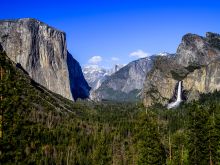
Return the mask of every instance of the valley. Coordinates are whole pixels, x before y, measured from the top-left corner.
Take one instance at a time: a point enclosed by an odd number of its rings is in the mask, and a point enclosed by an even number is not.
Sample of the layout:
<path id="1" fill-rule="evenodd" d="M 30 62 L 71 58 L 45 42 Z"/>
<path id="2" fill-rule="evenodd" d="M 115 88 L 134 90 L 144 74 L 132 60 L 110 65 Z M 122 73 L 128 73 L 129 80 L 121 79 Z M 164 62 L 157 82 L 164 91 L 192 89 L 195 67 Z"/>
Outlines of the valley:
<path id="1" fill-rule="evenodd" d="M 3 119 L 1 122 L 3 136 L 1 140 L 1 162 L 4 164 L 18 163 L 27 164 L 121 164 L 192 164 L 199 162 L 206 164 L 211 161 L 215 164 L 219 162 L 220 108 L 220 93 L 217 92 L 201 95 L 200 100 L 190 103 L 184 103 L 175 109 L 167 109 L 161 105 L 155 105 L 147 109 L 140 103 L 123 103 L 103 102 L 97 103 L 86 101 L 81 101 L 73 102 L 49 91 L 32 80 L 19 69 L 15 67 L 14 63 L 10 61 L 6 55 L 1 53 L 1 66 L 4 71 L 1 87 L 1 92 L 3 99 L 1 102 L 1 114 Z"/>
<path id="2" fill-rule="evenodd" d="M 1 127 L 0 156 L 1 164 L 49 164 L 108 165 L 129 164 L 133 165 L 140 164 L 166 164 L 171 165 L 179 164 L 183 165 L 206 164 L 214 165 L 220 163 L 220 90 L 220 34 L 208 32 L 205 37 L 190 33 L 183 36 L 175 54 L 161 53 L 137 59 L 124 66 L 118 65 L 113 69 L 105 69 L 95 65 L 86 66 L 82 68 L 79 63 L 69 52 L 66 45 L 66 34 L 36 19 L 26 18 L 15 20 L 0 20 L 0 58 L 1 80 L 0 88 L 1 100 L 0 129 Z"/>

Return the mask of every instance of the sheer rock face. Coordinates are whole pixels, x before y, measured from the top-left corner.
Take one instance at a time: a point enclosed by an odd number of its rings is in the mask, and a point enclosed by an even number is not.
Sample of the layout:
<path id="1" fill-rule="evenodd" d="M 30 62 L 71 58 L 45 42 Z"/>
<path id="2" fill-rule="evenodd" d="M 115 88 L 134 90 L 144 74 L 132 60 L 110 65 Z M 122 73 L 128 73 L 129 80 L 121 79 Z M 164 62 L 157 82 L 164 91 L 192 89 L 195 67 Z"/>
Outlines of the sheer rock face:
<path id="1" fill-rule="evenodd" d="M 95 90 L 92 97 L 96 100 L 102 100 L 123 101 L 135 101 L 140 99 L 138 95 L 142 89 L 146 76 L 147 72 L 152 68 L 152 59 L 148 58 L 143 58 L 138 60 L 137 60 L 130 63 L 122 68 L 121 69 L 110 76 L 106 78 L 106 79 L 97 90 Z"/>
<path id="2" fill-rule="evenodd" d="M 183 79 L 184 89 L 188 91 L 193 91 L 191 90 L 197 91 L 200 93 L 205 93 L 212 92 L 215 90 L 220 90 L 220 60 L 218 60 L 211 62 L 209 65 L 201 67 L 200 69 L 196 69 L 194 72 L 190 73 Z"/>
<path id="3" fill-rule="evenodd" d="M 57 30 L 39 21 L 34 19 L 26 18 L 27 19 L 9 20 L 4 20 L 0 21 L 0 42 L 3 48 L 6 52 L 10 59 L 19 64 L 25 69 L 34 80 L 44 86 L 50 90 L 63 96 L 69 99 L 72 99 L 72 94 L 70 88 L 70 82 L 69 77 L 71 77 L 68 70 L 67 61 L 67 55 L 66 38 L 65 33 Z"/>
<path id="4" fill-rule="evenodd" d="M 173 96 L 174 91 L 177 81 L 173 79 L 172 75 L 170 71 L 174 68 L 178 68 L 179 66 L 175 61 L 173 56 L 169 56 L 165 57 L 157 57 L 154 61 L 153 67 L 151 71 L 147 74 L 146 80 L 145 80 L 143 89 L 144 105 L 149 106 L 156 102 L 164 104 L 166 104 Z"/>
<path id="5" fill-rule="evenodd" d="M 164 57 L 164 59 L 159 59 L 155 60 L 154 66 L 147 76 L 145 83 L 143 92 L 144 102 L 145 106 L 149 106 L 155 103 L 160 103 L 166 105 L 174 95 L 175 91 L 174 91 L 176 83 L 179 81 L 183 81 L 183 91 L 186 96 L 185 96 L 188 101 L 198 99 L 198 93 L 205 93 L 212 92 L 215 90 L 220 90 L 220 35 L 213 33 L 207 33 L 206 37 L 202 37 L 197 35 L 192 34 L 188 34 L 184 36 L 180 45 L 177 50 L 177 54 L 174 58 Z"/>

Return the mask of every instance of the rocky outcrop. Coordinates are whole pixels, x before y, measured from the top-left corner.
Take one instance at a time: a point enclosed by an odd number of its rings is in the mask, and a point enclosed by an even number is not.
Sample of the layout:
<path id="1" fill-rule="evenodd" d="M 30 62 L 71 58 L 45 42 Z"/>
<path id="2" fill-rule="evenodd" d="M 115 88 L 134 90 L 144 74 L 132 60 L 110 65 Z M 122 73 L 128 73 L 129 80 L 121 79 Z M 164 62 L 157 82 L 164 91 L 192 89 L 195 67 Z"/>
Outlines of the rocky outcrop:
<path id="1" fill-rule="evenodd" d="M 183 36 L 182 41 L 177 50 L 177 54 L 176 59 L 179 65 L 187 66 L 191 64 L 206 65 L 213 61 L 217 58 L 220 58 L 220 36 L 217 34 L 208 32 L 206 35 L 206 37 L 199 36 L 194 34 L 185 34 L 187 35 Z"/>
<path id="2" fill-rule="evenodd" d="M 102 100 L 121 101 L 135 101 L 139 99 L 138 95 L 143 87 L 144 79 L 145 81 L 145 76 L 147 73 L 151 68 L 153 63 L 151 58 L 143 58 L 138 60 L 137 60 L 130 63 L 119 70 L 110 76 L 106 78 L 106 79 L 97 90 L 95 90 L 92 97 L 96 99 L 97 100 Z"/>
<path id="3" fill-rule="evenodd" d="M 29 74 L 34 80 L 44 86 L 50 90 L 59 94 L 69 99 L 81 97 L 77 88 L 72 88 L 72 83 L 78 84 L 70 79 L 77 76 L 72 74 L 78 74 L 81 69 L 78 63 L 74 61 L 74 64 L 67 64 L 67 57 L 66 37 L 65 33 L 55 29 L 39 21 L 34 19 L 26 18 L 27 19 L 9 20 L 0 20 L 0 42 L 4 50 L 10 58 L 12 60 L 16 63 L 19 63 Z M 83 84 L 87 84 L 84 88 L 85 92 L 81 91 L 83 93 L 82 98 L 84 98 L 87 94 L 89 89 L 88 85 L 82 77 Z M 76 70 L 75 72 L 71 70 L 69 73 L 68 66 L 74 66 Z M 81 73 L 79 77 L 83 76 Z M 74 94 L 75 91 L 78 94 Z M 70 90 L 70 86 L 72 90 Z M 77 85 L 74 86 L 78 87 Z"/>
<path id="4" fill-rule="evenodd" d="M 220 90 L 220 35 L 213 33 L 207 33 L 205 38 L 197 35 L 192 34 L 188 34 L 183 37 L 182 41 L 177 50 L 177 55 L 171 58 L 169 57 L 157 58 L 151 71 L 147 76 L 145 83 L 143 92 L 144 102 L 145 106 L 149 106 L 155 103 L 160 103 L 164 105 L 170 102 L 174 95 L 175 91 L 175 87 L 178 81 L 182 81 L 183 88 L 183 92 L 185 97 L 188 101 L 198 99 L 200 93 L 212 92 L 215 90 Z"/>

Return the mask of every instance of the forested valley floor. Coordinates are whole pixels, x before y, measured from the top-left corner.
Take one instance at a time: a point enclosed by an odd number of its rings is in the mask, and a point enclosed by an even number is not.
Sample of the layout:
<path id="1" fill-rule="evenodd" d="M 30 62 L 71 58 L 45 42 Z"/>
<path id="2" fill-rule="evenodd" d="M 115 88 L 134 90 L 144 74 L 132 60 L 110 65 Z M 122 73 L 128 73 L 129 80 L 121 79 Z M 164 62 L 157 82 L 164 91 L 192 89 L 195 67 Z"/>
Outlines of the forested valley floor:
<path id="1" fill-rule="evenodd" d="M 1 53 L 0 57 L 1 77 L 0 94 L 1 92 L 1 124 L 0 145 L 1 150 L 0 155 L 1 164 L 67 164 L 72 165 L 77 164 L 82 165 L 135 164 L 168 164 L 172 165 L 179 164 L 184 165 L 191 164 L 208 165 L 206 164 L 218 165 L 220 162 L 220 92 L 201 95 L 200 100 L 189 103 L 184 103 L 175 109 L 168 110 L 159 104 L 147 109 L 140 103 L 116 103 L 108 102 L 96 103 L 89 101 L 78 101 L 75 103 L 51 92 L 32 80 L 22 69 L 16 67 L 7 57 L 5 53 Z"/>

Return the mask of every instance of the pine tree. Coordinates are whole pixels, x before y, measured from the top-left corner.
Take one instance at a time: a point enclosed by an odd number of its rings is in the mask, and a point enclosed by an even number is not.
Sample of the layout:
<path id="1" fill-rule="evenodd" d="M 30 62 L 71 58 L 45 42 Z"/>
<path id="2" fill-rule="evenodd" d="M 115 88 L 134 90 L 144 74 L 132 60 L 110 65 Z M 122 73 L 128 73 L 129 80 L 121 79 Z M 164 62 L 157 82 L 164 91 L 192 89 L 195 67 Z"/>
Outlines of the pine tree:
<path id="1" fill-rule="evenodd" d="M 138 160 L 138 164 L 142 165 L 143 164 L 165 164 L 166 159 L 165 150 L 163 145 L 161 142 L 159 133 L 157 127 L 157 122 L 156 124 L 152 118 L 148 115 L 144 114 L 146 116 L 143 116 L 139 124 L 138 125 L 138 131 L 137 140 Z"/>

